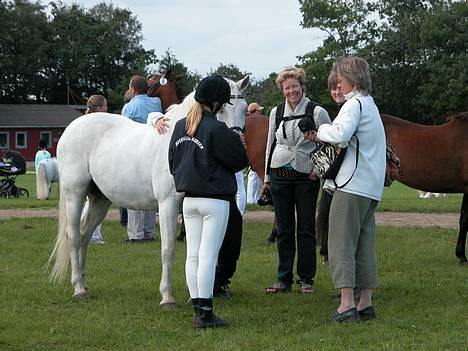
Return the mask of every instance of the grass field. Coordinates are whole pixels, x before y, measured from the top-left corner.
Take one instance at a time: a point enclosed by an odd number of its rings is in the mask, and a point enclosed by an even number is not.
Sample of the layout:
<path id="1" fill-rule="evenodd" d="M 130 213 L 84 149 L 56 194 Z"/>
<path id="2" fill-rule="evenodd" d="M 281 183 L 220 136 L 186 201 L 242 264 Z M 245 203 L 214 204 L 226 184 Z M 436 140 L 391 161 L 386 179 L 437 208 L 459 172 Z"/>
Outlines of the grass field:
<path id="1" fill-rule="evenodd" d="M 0 219 L 0 350 L 359 350 L 467 350 L 468 331 L 467 326 L 467 267 L 459 267 L 453 253 L 457 231 L 445 229 L 378 227 L 378 262 L 380 285 L 374 302 L 379 318 L 373 322 L 350 325 L 336 325 L 326 321 L 336 306 L 331 297 L 334 292 L 327 266 L 319 265 L 316 279 L 317 293 L 302 297 L 296 288 L 291 294 L 267 296 L 262 289 L 274 282 L 276 266 L 276 248 L 265 243 L 265 238 L 270 229 L 270 224 L 245 224 L 243 248 L 237 272 L 231 288 L 236 295 L 230 300 L 214 300 L 217 314 L 233 322 L 233 326 L 223 330 L 196 331 L 191 328 L 192 308 L 186 302 L 188 295 L 184 281 L 185 243 L 178 243 L 174 273 L 174 295 L 179 305 L 176 311 L 166 312 L 159 310 L 160 245 L 158 241 L 144 244 L 129 244 L 124 242 L 125 232 L 116 221 L 106 221 L 103 226 L 106 245 L 89 246 L 87 281 L 93 298 L 85 301 L 73 301 L 70 281 L 56 286 L 49 284 L 44 267 L 51 249 L 56 229 L 55 219 Z"/>
<path id="2" fill-rule="evenodd" d="M 433 212 L 441 213 L 456 212 L 460 211 L 462 194 L 450 194 L 445 198 L 419 199 L 417 191 L 396 182 L 391 187 L 385 188 L 383 198 L 378 207 L 378 211 L 415 212 L 424 212 L 428 213 Z M 57 203 L 57 183 L 52 184 L 52 191 L 50 199 L 42 201 L 36 199 L 35 190 L 35 174 L 27 174 L 17 177 L 17 186 L 27 188 L 30 194 L 30 198 L 18 198 L 0 199 L 0 209 L 19 208 L 47 208 L 56 207 Z M 264 208 L 257 205 L 248 205 L 248 210 L 263 210 Z"/>

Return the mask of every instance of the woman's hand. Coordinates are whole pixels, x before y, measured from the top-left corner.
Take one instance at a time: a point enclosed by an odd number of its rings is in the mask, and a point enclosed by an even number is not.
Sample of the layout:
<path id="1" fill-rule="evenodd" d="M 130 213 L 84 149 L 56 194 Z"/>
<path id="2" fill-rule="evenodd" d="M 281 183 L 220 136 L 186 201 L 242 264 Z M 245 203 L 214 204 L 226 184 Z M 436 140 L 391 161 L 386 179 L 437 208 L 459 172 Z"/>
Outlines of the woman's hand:
<path id="1" fill-rule="evenodd" d="M 308 140 L 312 142 L 320 142 L 320 141 L 317 136 L 317 132 L 313 130 L 309 131 L 304 132 L 304 139 Z"/>
<path id="2" fill-rule="evenodd" d="M 166 123 L 170 120 L 168 118 L 162 117 L 157 120 L 155 124 L 155 128 L 160 135 L 162 135 L 166 134 L 169 128 L 169 123 Z"/>

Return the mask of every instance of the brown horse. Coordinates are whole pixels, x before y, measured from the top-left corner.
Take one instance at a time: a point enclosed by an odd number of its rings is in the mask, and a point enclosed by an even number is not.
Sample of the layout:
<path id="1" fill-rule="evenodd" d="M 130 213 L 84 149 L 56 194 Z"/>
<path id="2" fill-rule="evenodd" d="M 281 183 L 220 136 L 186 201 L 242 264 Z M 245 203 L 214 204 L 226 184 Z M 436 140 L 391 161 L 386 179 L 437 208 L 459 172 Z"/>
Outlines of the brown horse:
<path id="1" fill-rule="evenodd" d="M 401 174 L 397 180 L 410 187 L 424 191 L 450 193 L 463 193 L 459 225 L 459 234 L 456 247 L 456 255 L 459 260 L 460 264 L 468 264 L 465 252 L 468 223 L 468 140 L 468 113 L 464 112 L 451 117 L 448 123 L 437 126 L 426 126 L 413 123 L 388 115 L 382 115 L 388 143 L 394 146 L 401 162 Z M 265 166 L 265 153 L 268 129 L 268 118 L 252 116 L 246 119 L 245 136 L 247 151 L 252 168 L 263 178 Z M 323 191 L 317 219 L 317 227 L 318 237 L 322 239 L 320 252 L 324 257 L 327 253 L 327 225 L 328 211 L 331 198 L 325 198 L 327 193 Z"/>
<path id="2" fill-rule="evenodd" d="M 455 252 L 460 264 L 467 265 L 465 250 L 468 225 L 468 112 L 463 112 L 449 118 L 447 123 L 435 126 L 429 126 L 416 124 L 385 114 L 381 115 L 386 134 L 387 142 L 394 146 L 400 159 L 400 175 L 397 180 L 410 187 L 423 191 L 447 193 L 464 193 L 462 202 L 459 223 L 459 233 Z"/>
<path id="3" fill-rule="evenodd" d="M 147 80 L 148 88 L 147 92 L 148 96 L 155 97 L 159 97 L 161 100 L 163 112 L 166 112 L 169 107 L 174 104 L 179 104 L 182 100 L 179 94 L 179 89 L 177 85 L 177 81 L 183 77 L 183 74 L 175 75 L 172 72 L 172 70 L 168 70 L 165 74 L 157 74 Z"/>

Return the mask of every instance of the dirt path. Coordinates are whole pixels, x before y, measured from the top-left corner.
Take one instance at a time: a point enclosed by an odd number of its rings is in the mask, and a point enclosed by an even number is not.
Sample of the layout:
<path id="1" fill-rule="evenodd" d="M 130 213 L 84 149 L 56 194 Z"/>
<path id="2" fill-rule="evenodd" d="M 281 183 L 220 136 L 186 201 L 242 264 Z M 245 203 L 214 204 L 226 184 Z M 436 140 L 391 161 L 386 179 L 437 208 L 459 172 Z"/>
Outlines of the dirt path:
<path id="1" fill-rule="evenodd" d="M 414 213 L 392 212 L 377 212 L 376 217 L 377 224 L 400 226 L 406 226 L 429 227 L 436 226 L 446 228 L 451 228 L 458 229 L 459 214 L 453 213 L 438 214 L 430 213 Z M 57 209 L 12 209 L 10 210 L 0 210 L 0 219 L 4 218 L 25 217 L 57 217 Z M 256 222 L 272 223 L 273 219 L 273 212 L 269 211 L 247 211 L 244 216 L 244 220 L 251 223 Z M 111 209 L 106 218 L 110 220 L 118 220 L 119 216 L 118 210 Z"/>

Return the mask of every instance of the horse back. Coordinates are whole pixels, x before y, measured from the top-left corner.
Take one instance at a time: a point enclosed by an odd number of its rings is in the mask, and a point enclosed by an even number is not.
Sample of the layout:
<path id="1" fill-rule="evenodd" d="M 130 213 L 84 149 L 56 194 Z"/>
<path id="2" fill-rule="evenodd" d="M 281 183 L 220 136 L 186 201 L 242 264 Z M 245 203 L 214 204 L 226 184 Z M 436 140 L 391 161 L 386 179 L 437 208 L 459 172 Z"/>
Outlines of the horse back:
<path id="1" fill-rule="evenodd" d="M 382 118 L 388 143 L 394 146 L 401 163 L 401 173 L 398 180 L 404 184 L 417 189 L 434 192 L 466 192 L 468 184 L 468 138 L 468 121 L 456 119 L 444 124 L 434 126 L 417 124 L 388 115 L 382 114 Z"/>

